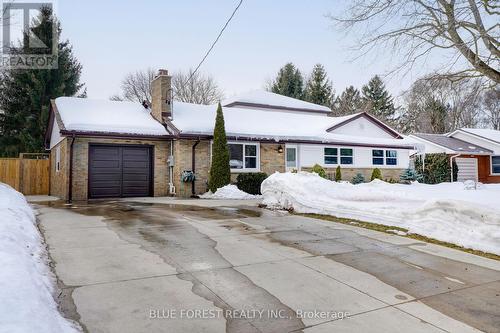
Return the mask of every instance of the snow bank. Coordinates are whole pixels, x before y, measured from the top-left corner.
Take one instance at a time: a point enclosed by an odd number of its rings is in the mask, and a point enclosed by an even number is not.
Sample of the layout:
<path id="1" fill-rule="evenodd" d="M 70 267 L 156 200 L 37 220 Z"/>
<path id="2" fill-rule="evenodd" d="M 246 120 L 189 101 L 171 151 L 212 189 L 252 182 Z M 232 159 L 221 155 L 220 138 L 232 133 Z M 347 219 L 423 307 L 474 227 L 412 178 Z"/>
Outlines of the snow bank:
<path id="1" fill-rule="evenodd" d="M 470 248 L 500 254 L 500 210 L 499 206 L 500 184 L 481 185 L 477 190 L 467 190 L 462 183 L 445 183 L 434 185 L 414 183 L 410 185 L 392 184 L 377 180 L 370 183 L 355 185 L 348 183 L 337 183 L 321 178 L 315 173 L 275 173 L 262 182 L 263 203 L 272 208 L 292 209 L 301 213 L 315 213 L 355 219 L 405 228 L 411 232 Z"/>
<path id="2" fill-rule="evenodd" d="M 52 296 L 54 279 L 47 265 L 46 256 L 41 237 L 36 226 L 34 213 L 22 195 L 3 183 L 0 183 L 0 331 L 9 333 L 20 332 L 48 333 L 55 332 L 80 332 L 73 324 L 62 317 Z"/>
<path id="3" fill-rule="evenodd" d="M 210 191 L 200 196 L 201 198 L 206 199 L 237 199 L 241 200 L 254 199 L 260 198 L 262 196 L 249 194 L 245 192 L 240 190 L 234 185 L 227 185 L 221 188 L 220 188 L 214 193 L 210 192 Z"/>

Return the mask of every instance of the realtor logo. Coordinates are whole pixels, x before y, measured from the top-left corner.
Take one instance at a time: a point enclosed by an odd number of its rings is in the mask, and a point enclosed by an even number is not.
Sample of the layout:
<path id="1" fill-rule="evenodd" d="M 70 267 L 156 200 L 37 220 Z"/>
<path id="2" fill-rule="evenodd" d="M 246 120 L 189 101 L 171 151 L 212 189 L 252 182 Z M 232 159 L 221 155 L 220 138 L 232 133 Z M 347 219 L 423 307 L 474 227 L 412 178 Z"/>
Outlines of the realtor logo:
<path id="1" fill-rule="evenodd" d="M 54 1 L 46 1 L 36 2 L 36 0 L 29 2 L 19 2 L 15 0 L 0 0 L 2 10 L 1 23 L 1 35 L 2 39 L 0 53 L 0 69 L 53 69 L 57 68 L 58 35 L 58 29 L 57 22 L 55 18 L 55 8 Z"/>

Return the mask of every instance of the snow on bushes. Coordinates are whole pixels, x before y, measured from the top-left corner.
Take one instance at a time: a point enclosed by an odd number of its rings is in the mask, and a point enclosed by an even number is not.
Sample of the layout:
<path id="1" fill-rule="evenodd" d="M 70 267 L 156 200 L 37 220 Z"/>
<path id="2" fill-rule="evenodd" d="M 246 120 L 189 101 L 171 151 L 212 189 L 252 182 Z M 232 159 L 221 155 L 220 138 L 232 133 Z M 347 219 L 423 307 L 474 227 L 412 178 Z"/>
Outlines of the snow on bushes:
<path id="1" fill-rule="evenodd" d="M 54 280 L 47 263 L 47 257 L 42 239 L 36 226 L 36 220 L 32 210 L 22 195 L 7 185 L 0 183 L 0 324 L 2 332 L 31 332 L 35 333 L 68 332 L 79 332 L 72 323 L 62 317 L 52 296 Z"/>
<path id="2" fill-rule="evenodd" d="M 414 233 L 478 250 L 500 254 L 500 211 L 498 207 L 498 199 L 500 195 L 500 184 L 483 185 L 476 190 L 465 190 L 463 183 L 444 183 L 433 185 L 414 183 L 409 185 L 401 184 L 391 184 L 378 180 L 356 185 L 345 182 L 334 182 L 324 179 L 313 173 L 300 172 L 296 174 L 288 173 L 276 173 L 268 177 L 262 184 L 263 201 L 269 208 L 290 209 L 300 213 L 314 213 L 355 219 L 408 229 L 410 233 Z"/>
<path id="3" fill-rule="evenodd" d="M 200 196 L 200 198 L 207 199 L 236 199 L 240 200 L 255 199 L 261 197 L 258 195 L 252 195 L 242 191 L 238 189 L 237 185 L 227 185 L 220 188 L 214 193 L 210 191 Z"/>

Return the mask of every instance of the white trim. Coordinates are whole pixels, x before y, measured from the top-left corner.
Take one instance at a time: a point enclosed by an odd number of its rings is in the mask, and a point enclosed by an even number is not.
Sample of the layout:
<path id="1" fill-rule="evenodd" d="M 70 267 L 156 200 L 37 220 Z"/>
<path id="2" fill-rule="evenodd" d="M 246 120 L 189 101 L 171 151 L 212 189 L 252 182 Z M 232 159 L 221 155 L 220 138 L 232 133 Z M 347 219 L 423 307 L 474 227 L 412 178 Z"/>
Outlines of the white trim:
<path id="1" fill-rule="evenodd" d="M 458 132 L 462 133 L 463 134 L 469 135 L 475 138 L 489 142 L 496 145 L 500 144 L 500 142 L 495 141 L 491 139 L 478 135 L 467 131 L 463 129 L 458 129 L 447 135 L 448 137 L 452 137 Z"/>
<path id="2" fill-rule="evenodd" d="M 493 157 L 500 157 L 500 155 L 492 155 L 494 154 L 490 155 L 490 175 L 493 176 L 500 176 L 500 173 L 494 173 L 493 170 Z"/>
<path id="3" fill-rule="evenodd" d="M 231 173 L 245 173 L 260 172 L 260 142 L 250 141 L 228 141 L 227 143 L 228 145 L 233 144 L 238 144 L 243 146 L 243 168 L 241 169 L 231 168 Z M 245 145 L 252 145 L 256 146 L 256 168 L 246 168 L 245 165 Z"/>

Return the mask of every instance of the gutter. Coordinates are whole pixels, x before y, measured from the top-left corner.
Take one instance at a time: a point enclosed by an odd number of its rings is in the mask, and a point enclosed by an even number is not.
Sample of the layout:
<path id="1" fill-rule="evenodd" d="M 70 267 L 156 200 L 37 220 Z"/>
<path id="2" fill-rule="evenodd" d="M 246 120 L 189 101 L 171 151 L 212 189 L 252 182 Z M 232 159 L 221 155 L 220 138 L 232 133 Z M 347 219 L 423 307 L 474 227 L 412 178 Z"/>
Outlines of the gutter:
<path id="1" fill-rule="evenodd" d="M 191 197 L 194 198 L 198 198 L 198 197 L 195 193 L 195 189 L 196 175 L 195 171 L 196 165 L 196 147 L 200 142 L 200 138 L 198 138 L 192 147 L 192 171 L 195 177 L 194 178 L 192 182 L 192 193 Z"/>
<path id="2" fill-rule="evenodd" d="M 70 146 L 70 151 L 69 156 L 70 154 L 69 169 L 69 181 L 68 198 L 67 202 L 70 203 L 72 202 L 72 190 L 73 186 L 72 182 L 73 178 L 73 148 L 75 140 L 75 134 L 72 135 L 72 140 Z"/>

